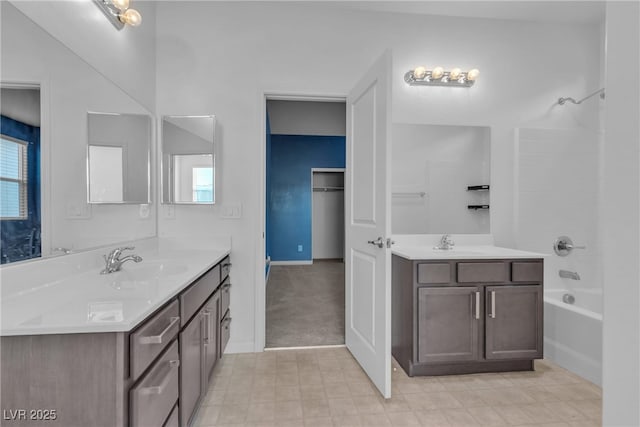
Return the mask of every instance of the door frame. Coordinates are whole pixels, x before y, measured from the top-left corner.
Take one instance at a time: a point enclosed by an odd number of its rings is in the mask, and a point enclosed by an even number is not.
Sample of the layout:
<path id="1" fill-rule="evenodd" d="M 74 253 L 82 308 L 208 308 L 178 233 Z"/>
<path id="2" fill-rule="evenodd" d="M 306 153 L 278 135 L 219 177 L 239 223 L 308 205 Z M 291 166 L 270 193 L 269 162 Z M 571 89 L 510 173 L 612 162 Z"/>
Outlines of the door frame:
<path id="1" fill-rule="evenodd" d="M 265 270 L 266 252 L 265 248 L 266 228 L 266 109 L 268 100 L 323 102 L 347 102 L 347 93 L 327 93 L 323 94 L 299 92 L 275 91 L 260 91 L 258 100 L 260 119 L 260 139 L 261 143 L 260 154 L 259 192 L 260 197 L 259 216 L 259 223 L 256 234 L 257 240 L 262 244 L 256 245 L 255 283 L 255 304 L 254 311 L 255 315 L 254 326 L 255 333 L 254 346 L 254 352 L 264 352 L 266 342 L 266 277 Z"/>
<path id="2" fill-rule="evenodd" d="M 346 167 L 344 168 L 311 168 L 311 180 L 310 184 L 311 194 L 311 224 L 312 228 L 311 239 L 312 264 L 314 259 L 313 246 L 313 211 L 313 176 L 315 172 L 321 172 L 342 173 L 344 183 L 344 178 L 346 171 Z M 343 209 L 343 228 L 344 226 L 346 217 Z M 346 196 L 343 189 L 343 198 L 346 202 Z M 345 245 L 344 236 L 343 237 L 343 246 Z M 344 249 L 343 251 L 343 260 L 344 258 Z"/>

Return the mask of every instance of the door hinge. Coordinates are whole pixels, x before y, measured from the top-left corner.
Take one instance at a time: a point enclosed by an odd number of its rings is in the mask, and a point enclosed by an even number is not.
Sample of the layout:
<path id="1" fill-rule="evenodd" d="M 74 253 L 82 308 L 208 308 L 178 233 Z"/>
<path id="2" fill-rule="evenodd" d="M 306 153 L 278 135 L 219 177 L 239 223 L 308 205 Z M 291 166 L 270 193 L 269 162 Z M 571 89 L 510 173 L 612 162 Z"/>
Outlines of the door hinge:
<path id="1" fill-rule="evenodd" d="M 395 244 L 395 240 L 394 242 L 391 238 L 387 238 L 386 241 L 386 246 L 387 248 L 391 248 L 392 245 Z"/>

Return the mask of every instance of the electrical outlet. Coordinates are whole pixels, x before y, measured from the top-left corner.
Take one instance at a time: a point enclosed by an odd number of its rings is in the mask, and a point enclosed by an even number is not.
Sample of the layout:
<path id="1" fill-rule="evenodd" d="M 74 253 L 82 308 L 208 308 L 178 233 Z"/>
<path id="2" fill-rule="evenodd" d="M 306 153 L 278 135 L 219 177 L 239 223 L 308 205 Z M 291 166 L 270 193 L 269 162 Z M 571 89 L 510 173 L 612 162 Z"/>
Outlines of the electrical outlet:
<path id="1" fill-rule="evenodd" d="M 139 216 L 141 219 L 145 219 L 149 218 L 150 213 L 150 209 L 149 204 L 141 204 L 139 207 Z"/>
<path id="2" fill-rule="evenodd" d="M 300 252 L 304 251 L 303 250 L 303 246 L 302 245 L 298 245 L 297 247 L 297 251 Z"/>
<path id="3" fill-rule="evenodd" d="M 167 204 L 163 206 L 164 218 L 169 219 L 175 219 L 175 206 L 170 204 Z"/>

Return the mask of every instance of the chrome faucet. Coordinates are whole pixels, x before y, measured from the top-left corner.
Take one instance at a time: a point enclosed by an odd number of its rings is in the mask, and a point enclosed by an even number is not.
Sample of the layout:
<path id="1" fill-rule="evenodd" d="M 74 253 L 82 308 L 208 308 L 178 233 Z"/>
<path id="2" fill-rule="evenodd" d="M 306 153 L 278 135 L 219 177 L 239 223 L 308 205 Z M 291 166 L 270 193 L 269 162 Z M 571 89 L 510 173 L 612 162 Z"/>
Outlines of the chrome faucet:
<path id="1" fill-rule="evenodd" d="M 444 234 L 441 238 L 438 246 L 436 246 L 436 249 L 443 250 L 451 250 L 455 244 L 455 242 L 450 238 L 452 237 L 448 234 Z"/>
<path id="2" fill-rule="evenodd" d="M 111 251 L 108 255 L 104 255 L 103 257 L 105 261 L 105 268 L 99 274 L 109 274 L 115 272 L 120 271 L 122 265 L 127 261 L 133 261 L 137 263 L 142 262 L 143 258 L 137 255 L 128 255 L 122 258 L 120 258 L 124 250 L 132 250 L 136 247 L 120 247 L 122 248 L 117 248 Z"/>

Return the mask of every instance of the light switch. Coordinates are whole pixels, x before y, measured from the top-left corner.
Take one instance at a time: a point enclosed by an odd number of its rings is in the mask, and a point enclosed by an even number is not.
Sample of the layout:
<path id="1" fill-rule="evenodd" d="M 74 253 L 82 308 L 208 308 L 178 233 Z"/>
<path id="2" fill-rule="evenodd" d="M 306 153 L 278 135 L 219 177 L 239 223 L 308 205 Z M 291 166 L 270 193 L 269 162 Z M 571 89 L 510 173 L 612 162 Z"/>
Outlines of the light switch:
<path id="1" fill-rule="evenodd" d="M 241 203 L 229 203 L 222 205 L 221 212 L 221 217 L 231 219 L 236 219 L 241 218 L 242 214 L 242 208 Z"/>
<path id="2" fill-rule="evenodd" d="M 66 215 L 67 219 L 87 219 L 91 218 L 91 206 L 87 203 L 83 203 L 71 202 L 67 204 L 66 211 Z"/>

